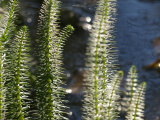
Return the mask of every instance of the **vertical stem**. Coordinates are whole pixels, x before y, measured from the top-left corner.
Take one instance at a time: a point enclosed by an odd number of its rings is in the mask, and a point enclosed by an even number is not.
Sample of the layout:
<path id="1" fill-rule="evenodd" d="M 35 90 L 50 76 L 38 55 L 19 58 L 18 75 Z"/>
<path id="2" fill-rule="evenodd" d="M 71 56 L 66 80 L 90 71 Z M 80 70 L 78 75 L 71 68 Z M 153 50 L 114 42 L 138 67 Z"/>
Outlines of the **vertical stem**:
<path id="1" fill-rule="evenodd" d="M 49 61 L 50 55 L 50 49 L 49 45 L 50 41 L 50 29 L 51 15 L 51 9 L 53 2 L 52 4 L 52 0 L 50 0 L 49 4 L 48 17 L 47 30 L 47 34 L 46 43 L 47 41 L 46 55 L 47 69 L 47 74 L 48 72 L 47 76 L 48 74 L 47 78 L 48 76 L 47 81 L 48 86 L 47 84 L 48 90 L 48 102 L 49 102 L 47 107 L 49 112 L 47 113 L 49 118 L 47 119 L 52 120 L 53 118 L 53 102 L 52 97 L 51 93 L 52 95 L 51 82 L 52 82 L 51 78 L 50 63 L 50 59 Z M 56 0 L 54 2 L 54 7 L 56 4 Z"/>
<path id="2" fill-rule="evenodd" d="M 17 72 L 16 70 L 16 80 L 17 84 L 16 82 L 17 86 L 17 91 L 16 89 L 17 93 L 17 96 L 18 110 L 21 110 L 18 112 L 20 112 L 19 116 L 19 120 L 24 120 L 24 114 L 22 110 L 22 104 L 21 100 L 22 101 L 21 96 L 21 92 L 20 88 L 21 90 L 20 86 L 21 88 L 20 83 L 20 72 L 21 64 L 21 60 L 22 46 L 24 38 L 24 34 L 26 33 L 26 27 L 24 27 L 22 31 L 23 31 L 19 46 L 18 55 Z"/>
<path id="3" fill-rule="evenodd" d="M 10 11 L 8 20 L 7 25 L 3 34 L 0 39 L 0 40 L 5 41 L 6 41 L 7 37 L 6 39 L 6 35 L 10 26 L 13 15 L 13 14 L 17 0 L 14 0 L 12 4 L 11 10 Z"/>
<path id="4" fill-rule="evenodd" d="M 110 109 L 111 111 L 111 105 L 112 99 L 114 94 L 115 88 L 119 79 L 119 75 L 116 79 L 116 82 L 115 80 L 113 88 L 111 94 L 111 95 L 109 99 L 108 114 L 108 116 L 109 120 L 111 120 Z"/>
<path id="5" fill-rule="evenodd" d="M 4 88 L 3 84 L 2 71 L 3 71 L 2 66 L 3 62 L 2 64 L 2 53 L 0 53 L 0 119 L 4 118 L 2 117 L 3 115 L 3 96 L 4 98 L 3 93 L 3 86 Z M 2 48 L 0 51 L 2 52 Z M 1 44 L 0 47 L 2 47 Z M 1 42 L 1 41 L 0 40 L 0 42 Z"/>
<path id="6" fill-rule="evenodd" d="M 8 20 L 7 25 L 4 31 L 4 32 L 0 38 L 0 119 L 4 118 L 3 117 L 3 97 L 4 99 L 3 92 L 3 86 L 4 88 L 3 83 L 4 82 L 2 76 L 3 67 L 2 69 L 3 65 L 2 60 L 3 59 L 2 54 L 3 56 L 2 51 L 2 41 L 6 41 L 7 40 L 6 35 L 8 31 L 12 18 L 13 14 L 15 8 L 16 0 L 14 0 L 14 2 L 12 4 L 11 10 L 10 11 Z"/>
<path id="7" fill-rule="evenodd" d="M 146 84 L 144 81 L 141 86 L 141 88 L 139 92 L 137 101 L 136 106 L 136 108 L 134 114 L 134 119 L 132 120 L 136 120 L 137 112 L 138 108 L 140 103 L 139 104 L 140 100 L 141 96 L 142 96 L 144 87 Z"/>
<path id="8" fill-rule="evenodd" d="M 102 32 L 101 34 L 102 27 L 103 21 L 104 23 L 104 18 L 107 17 L 106 12 L 108 11 L 106 10 L 106 11 L 102 13 L 102 17 L 100 23 L 98 31 L 98 35 L 96 43 L 95 59 L 95 63 L 94 78 L 94 83 L 95 87 L 94 85 L 95 91 L 95 107 L 96 113 L 97 115 L 99 111 L 98 110 L 98 86 L 97 82 L 98 82 L 97 78 L 98 74 L 98 57 L 99 53 L 98 48 L 99 48 L 99 44 L 102 44 L 100 42 L 101 36 Z M 96 119 L 97 120 L 100 118 L 97 116 Z M 104 6 L 105 8 L 103 9 L 107 9 L 106 8 L 105 4 Z M 102 60 L 104 60 L 105 61 L 103 57 L 102 55 Z M 104 88 L 105 88 L 105 86 L 101 86 Z M 105 79 L 103 82 L 105 83 Z M 107 0 L 106 2 L 108 2 Z M 105 10 L 103 10 L 101 10 L 103 11 Z M 104 69 L 104 66 L 103 67 Z"/>

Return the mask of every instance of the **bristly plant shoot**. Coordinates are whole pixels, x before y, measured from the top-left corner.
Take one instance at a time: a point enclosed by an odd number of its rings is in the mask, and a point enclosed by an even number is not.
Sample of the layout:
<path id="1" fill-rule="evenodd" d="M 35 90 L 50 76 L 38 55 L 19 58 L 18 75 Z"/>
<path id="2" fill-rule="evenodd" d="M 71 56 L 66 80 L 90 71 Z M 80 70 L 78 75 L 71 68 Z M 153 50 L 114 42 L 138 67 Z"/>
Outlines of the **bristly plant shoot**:
<path id="1" fill-rule="evenodd" d="M 146 83 L 144 82 L 139 85 L 138 86 L 137 73 L 135 66 L 132 66 L 129 71 L 128 78 L 127 76 L 126 83 L 127 81 L 126 86 L 126 93 L 124 98 L 122 102 L 123 102 L 126 113 L 126 120 L 143 120 L 144 116 L 143 109 L 144 111 L 144 96 L 145 92 L 144 92 L 146 87 Z"/>
<path id="2" fill-rule="evenodd" d="M 62 104 L 63 89 L 60 87 L 62 84 L 61 78 L 62 76 L 62 66 L 61 68 L 62 62 L 62 46 L 64 42 L 64 41 L 70 34 L 74 30 L 72 26 L 68 25 L 64 30 L 60 32 L 61 31 L 57 28 L 59 27 L 57 21 L 59 18 L 59 1 L 55 0 L 45 0 L 42 6 L 41 12 L 40 15 L 40 20 L 38 30 L 38 50 L 38 54 L 39 58 L 38 63 L 36 88 L 37 94 L 38 107 L 40 119 L 50 119 L 48 120 L 54 119 L 52 120 L 58 119 L 58 120 L 63 118 L 64 117 L 60 115 L 63 113 L 64 106 Z"/>
<path id="3" fill-rule="evenodd" d="M 112 120 L 118 118 L 118 112 L 117 114 L 118 108 L 119 90 L 120 84 L 123 74 L 124 73 L 120 72 L 116 73 L 117 66 L 116 62 L 117 54 L 115 50 L 115 45 L 113 33 L 114 31 L 114 27 L 116 11 L 116 5 L 117 1 L 115 0 L 100 0 L 96 11 L 95 18 L 95 19 L 92 26 L 91 35 L 89 39 L 89 41 L 87 51 L 86 65 L 88 73 L 86 74 L 85 85 L 84 94 L 83 115 L 83 119 L 88 120 Z M 143 98 L 144 89 L 145 85 L 143 83 L 143 87 L 140 91 L 140 94 L 137 90 L 136 92 L 140 95 L 133 100 L 135 101 L 137 100 L 135 111 L 127 114 L 129 114 L 133 113 L 134 117 L 130 117 L 130 120 L 137 118 L 139 116 L 138 112 L 139 104 L 140 100 Z M 135 90 L 131 92 L 135 94 Z M 130 79 L 129 82 L 132 82 L 132 79 Z M 131 98 L 132 100 L 132 96 L 130 96 Z M 141 99 L 139 97 L 143 97 Z"/>
<path id="4" fill-rule="evenodd" d="M 116 113 L 117 105 L 117 99 L 119 98 L 117 92 L 119 89 L 121 78 L 122 80 L 123 73 L 121 72 L 116 73 L 116 62 L 115 62 L 117 57 L 114 46 L 115 46 L 115 43 L 113 39 L 114 25 L 115 19 L 114 17 L 116 13 L 116 0 L 100 0 L 97 9 L 95 16 L 95 20 L 94 20 L 90 39 L 89 37 L 89 42 L 87 51 L 86 66 L 88 68 L 89 74 L 86 74 L 86 82 L 88 87 L 85 89 L 84 108 L 84 114 L 83 119 L 98 120 L 102 119 L 105 120 L 109 120 L 113 119 L 117 117 Z"/>

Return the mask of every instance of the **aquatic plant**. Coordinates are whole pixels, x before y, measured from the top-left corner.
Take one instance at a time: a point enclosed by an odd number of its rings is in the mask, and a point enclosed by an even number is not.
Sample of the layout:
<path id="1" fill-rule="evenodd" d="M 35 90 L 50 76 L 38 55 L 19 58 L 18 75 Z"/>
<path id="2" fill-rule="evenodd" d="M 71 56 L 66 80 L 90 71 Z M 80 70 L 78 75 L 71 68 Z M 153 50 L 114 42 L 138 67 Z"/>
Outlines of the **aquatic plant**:
<path id="1" fill-rule="evenodd" d="M 145 92 L 144 92 L 146 87 L 146 83 L 144 82 L 139 85 L 138 86 L 137 74 L 135 66 L 132 66 L 129 71 L 128 78 L 127 76 L 126 83 L 127 81 L 126 85 L 126 89 L 125 96 L 123 100 L 124 107 L 126 112 L 126 119 L 129 120 L 143 120 L 144 116 L 143 109 L 144 111 L 144 96 Z"/>
<path id="2" fill-rule="evenodd" d="M 48 120 L 55 119 L 61 119 L 64 117 L 60 115 L 63 113 L 64 106 L 62 105 L 62 101 L 61 97 L 64 95 L 62 87 L 60 87 L 62 84 L 61 77 L 62 79 L 62 66 L 61 68 L 62 62 L 62 46 L 64 42 L 64 41 L 74 29 L 70 24 L 61 31 L 58 28 L 58 22 L 57 22 L 59 14 L 59 1 L 55 0 L 45 0 L 42 6 L 42 8 L 40 14 L 40 19 L 38 31 L 38 41 L 37 39 L 38 49 L 37 56 L 39 57 L 38 62 L 36 89 L 37 93 L 37 97 L 39 113 L 38 116 L 40 116 L 39 120 L 40 119 L 50 119 Z"/>
<path id="3" fill-rule="evenodd" d="M 37 57 L 38 55 L 38 60 L 37 79 L 35 82 L 36 86 L 36 101 L 35 110 L 31 109 L 32 105 L 30 96 L 31 94 L 31 85 L 29 69 L 30 63 L 29 57 L 30 47 L 29 40 L 28 31 L 26 26 L 22 27 L 19 33 L 15 36 L 11 34 L 14 30 L 14 25 L 15 27 L 14 21 L 16 20 L 14 17 L 16 3 L 17 1 L 15 0 L 11 2 L 11 9 L 9 15 L 6 15 L 1 32 L 1 46 L 0 44 L 1 50 L 1 82 L 0 80 L 1 94 L 0 111 L 1 119 L 18 119 L 20 120 L 33 118 L 38 119 L 62 119 L 63 110 L 63 106 L 62 102 L 64 102 L 62 98 L 64 94 L 63 89 L 61 86 L 62 69 L 61 64 L 62 66 L 62 48 L 64 41 L 70 34 L 75 29 L 70 25 L 66 26 L 61 32 L 58 27 L 59 5 L 59 1 L 53 0 L 45 0 L 42 6 L 39 25 L 37 42 L 38 46 Z M 33 116 L 28 116 L 32 113 Z M 14 38 L 14 40 L 11 39 Z"/>
<path id="4" fill-rule="evenodd" d="M 119 102 L 118 104 L 118 102 L 120 94 L 119 93 L 120 84 L 122 79 L 123 73 L 122 71 L 116 73 L 117 66 L 116 61 L 117 56 L 115 48 L 114 35 L 113 37 L 116 11 L 116 5 L 117 1 L 115 0 L 100 0 L 98 6 L 95 16 L 95 20 L 94 20 L 90 38 L 89 41 L 87 51 L 86 65 L 88 73 L 86 74 L 84 94 L 84 101 L 83 110 L 84 116 L 83 114 L 83 119 L 88 120 L 112 120 L 118 118 L 118 112 L 117 114 Z M 135 99 L 130 101 L 131 104 L 127 104 L 128 107 L 131 108 L 133 107 L 135 109 L 129 109 L 128 113 L 126 118 L 129 120 L 135 120 L 139 115 L 139 118 L 142 117 L 137 111 L 143 110 L 143 104 L 140 109 L 139 103 L 143 101 L 143 97 L 145 85 L 144 82 L 142 88 L 138 86 L 138 89 L 135 93 L 135 88 L 137 85 L 135 81 L 133 81 L 133 77 L 137 77 L 136 76 L 135 74 L 130 74 L 132 75 L 132 79 L 126 79 L 128 80 L 127 84 L 131 82 L 132 84 L 128 84 L 126 85 L 132 89 L 131 91 L 127 91 L 128 94 L 134 94 L 132 97 L 132 95 L 127 99 Z M 137 101 L 137 103 L 133 103 L 133 101 Z M 136 85 L 133 87 L 132 83 L 133 84 Z M 131 68 L 134 69 L 134 67 Z"/>
<path id="5" fill-rule="evenodd" d="M 59 16 L 59 8 L 60 2 L 57 0 L 44 0 L 40 14 L 40 19 L 37 34 L 37 49 L 36 53 L 37 59 L 37 66 L 34 84 L 35 94 L 34 98 L 31 97 L 32 82 L 29 71 L 30 67 L 30 41 L 28 29 L 25 25 L 22 27 L 19 32 L 16 31 L 14 21 L 16 20 L 15 13 L 17 9 L 17 0 L 11 0 L 10 12 L 4 17 L 3 24 L 0 31 L 0 119 L 4 120 L 7 119 L 15 119 L 22 120 L 26 119 L 51 120 L 55 120 L 68 119 L 63 116 L 65 107 L 62 99 L 65 93 L 62 87 L 62 53 L 64 42 L 74 29 L 71 25 L 66 26 L 62 31 L 59 28 L 58 22 Z M 115 42 L 113 37 L 116 9 L 116 0 L 100 0 L 98 6 L 89 41 L 86 56 L 87 54 L 86 63 L 87 71 L 85 76 L 83 112 L 84 110 L 83 119 L 98 120 L 111 120 L 118 117 L 118 101 L 120 94 L 119 88 L 123 75 L 122 71 L 117 72 L 117 56 L 115 46 Z M 130 71 L 130 76 L 127 80 L 127 85 L 129 89 L 128 88 L 126 93 L 130 95 L 126 97 L 127 120 L 135 120 L 143 117 L 139 115 L 139 111 L 143 110 L 143 100 L 145 85 L 144 83 L 138 87 L 134 78 L 136 78 L 134 66 Z M 135 88 L 139 89 L 135 92 Z M 130 109 L 132 107 L 135 109 Z"/>
<path id="6" fill-rule="evenodd" d="M 7 63 L 8 62 L 5 62 L 6 57 L 4 56 L 8 56 L 8 54 L 6 50 L 4 49 L 5 45 L 6 44 L 4 43 L 9 41 L 9 37 L 11 36 L 11 32 L 14 28 L 14 19 L 15 17 L 14 12 L 16 7 L 14 6 L 17 6 L 17 0 L 14 0 L 13 2 L 12 0 L 11 7 L 9 7 L 9 11 L 11 11 L 4 16 L 3 17 L 1 22 L 0 33 L 0 119 L 5 119 L 6 107 L 6 101 L 5 103 L 6 95 L 6 89 L 7 89 L 4 85 L 6 84 L 7 80 L 7 79 L 6 75 L 10 76 L 10 73 L 6 73 L 6 70 L 5 72 L 4 68 Z"/>

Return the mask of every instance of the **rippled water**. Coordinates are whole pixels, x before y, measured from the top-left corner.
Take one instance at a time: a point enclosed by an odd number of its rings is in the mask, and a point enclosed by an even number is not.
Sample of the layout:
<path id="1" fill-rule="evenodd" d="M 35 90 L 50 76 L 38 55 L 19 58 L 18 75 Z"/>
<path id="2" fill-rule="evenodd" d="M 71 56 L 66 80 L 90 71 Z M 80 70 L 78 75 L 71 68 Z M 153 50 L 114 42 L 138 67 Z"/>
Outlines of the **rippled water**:
<path id="1" fill-rule="evenodd" d="M 120 68 L 124 71 L 126 75 L 131 65 L 135 65 L 137 68 L 139 76 L 139 80 L 142 81 L 146 81 L 147 83 L 146 102 L 145 119 L 148 120 L 160 120 L 160 103 L 159 105 L 160 97 L 160 75 L 156 70 L 148 71 L 143 69 L 143 67 L 150 64 L 155 61 L 159 57 L 153 47 L 153 41 L 155 38 L 160 36 L 160 2 L 144 2 L 146 1 L 141 2 L 137 0 L 118 0 L 118 5 L 117 28 L 116 39 L 118 48 Z"/>

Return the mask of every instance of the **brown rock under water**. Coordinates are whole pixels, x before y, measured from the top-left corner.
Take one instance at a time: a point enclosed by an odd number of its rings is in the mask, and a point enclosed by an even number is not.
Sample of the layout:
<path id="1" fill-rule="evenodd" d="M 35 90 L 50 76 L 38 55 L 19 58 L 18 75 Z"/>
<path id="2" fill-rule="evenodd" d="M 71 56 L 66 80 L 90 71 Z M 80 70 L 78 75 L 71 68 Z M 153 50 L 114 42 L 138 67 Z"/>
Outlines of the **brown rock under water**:
<path id="1" fill-rule="evenodd" d="M 158 71 L 159 73 L 160 71 L 160 59 L 159 57 L 156 61 L 147 66 L 143 67 L 145 70 L 150 70 L 154 69 Z"/>

